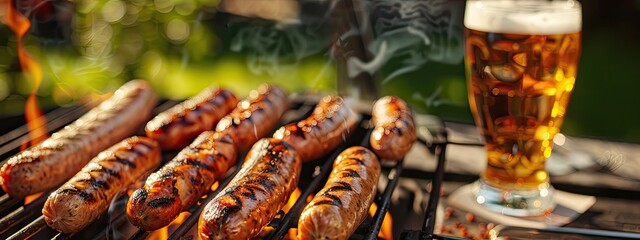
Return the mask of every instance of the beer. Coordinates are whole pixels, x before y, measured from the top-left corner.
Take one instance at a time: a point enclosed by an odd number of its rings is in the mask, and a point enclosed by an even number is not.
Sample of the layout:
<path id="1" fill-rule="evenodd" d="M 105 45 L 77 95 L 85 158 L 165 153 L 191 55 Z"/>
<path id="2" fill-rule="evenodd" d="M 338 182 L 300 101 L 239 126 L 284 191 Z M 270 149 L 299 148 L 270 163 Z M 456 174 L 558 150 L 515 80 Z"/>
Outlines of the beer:
<path id="1" fill-rule="evenodd" d="M 488 164 L 481 178 L 481 182 L 497 189 L 508 191 L 535 189 L 548 185 L 548 175 L 545 169 L 545 161 L 551 154 L 554 135 L 559 132 L 575 82 L 580 50 L 580 38 L 581 18 L 580 11 L 569 12 L 562 10 L 568 2 L 529 1 L 521 2 L 496 0 L 482 2 L 468 1 L 465 18 L 465 63 L 468 80 L 468 92 L 470 105 L 475 121 L 486 141 Z M 549 5 L 543 10 L 533 10 L 537 4 Z"/>

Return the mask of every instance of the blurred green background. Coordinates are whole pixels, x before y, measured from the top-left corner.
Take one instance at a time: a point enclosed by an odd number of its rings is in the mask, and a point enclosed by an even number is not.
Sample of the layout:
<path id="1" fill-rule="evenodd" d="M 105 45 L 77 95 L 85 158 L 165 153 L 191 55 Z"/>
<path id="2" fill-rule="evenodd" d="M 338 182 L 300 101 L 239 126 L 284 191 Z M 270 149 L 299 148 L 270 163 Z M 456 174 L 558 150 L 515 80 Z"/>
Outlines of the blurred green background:
<path id="1" fill-rule="evenodd" d="M 294 93 L 315 92 L 341 92 L 342 82 L 366 78 L 365 84 L 373 84 L 380 94 L 400 95 L 419 111 L 428 112 L 449 120 L 473 123 L 467 102 L 466 87 L 461 52 L 463 45 L 456 36 L 462 36 L 461 25 L 464 1 L 426 0 L 410 6 L 429 15 L 417 20 L 407 21 L 407 25 L 427 33 L 431 43 L 403 41 L 405 32 L 384 25 L 378 10 L 384 5 L 401 12 L 408 1 L 354 1 L 349 5 L 334 4 L 335 1 L 308 1 L 300 5 L 300 16 L 295 24 L 219 12 L 216 8 L 219 0 L 107 0 L 53 1 L 32 0 L 16 2 L 16 7 L 31 19 L 32 25 L 25 39 L 26 48 L 42 67 L 44 73 L 42 84 L 38 89 L 39 104 L 44 110 L 85 101 L 90 93 L 109 93 L 129 79 L 142 78 L 150 81 L 162 98 L 182 99 L 191 96 L 207 86 L 214 84 L 226 86 L 243 96 L 261 82 L 276 82 Z M 640 64 L 640 0 L 599 1 L 585 0 L 583 4 L 583 48 L 578 77 L 563 129 L 569 135 L 595 137 L 640 143 L 640 112 L 638 108 L 640 83 L 636 67 Z M 16 52 L 17 44 L 15 35 L 3 20 L 0 29 L 0 118 L 7 119 L 23 114 L 26 98 L 33 87 L 34 79 L 22 73 Z M 375 40 L 386 37 L 401 44 L 400 54 L 390 56 L 372 72 L 353 76 L 343 72 L 351 57 L 361 57 L 364 63 L 374 62 L 384 48 Z M 445 46 L 455 56 L 442 61 L 438 47 Z M 6 17 L 7 5 L 3 3 L 0 9 L 2 19 Z"/>

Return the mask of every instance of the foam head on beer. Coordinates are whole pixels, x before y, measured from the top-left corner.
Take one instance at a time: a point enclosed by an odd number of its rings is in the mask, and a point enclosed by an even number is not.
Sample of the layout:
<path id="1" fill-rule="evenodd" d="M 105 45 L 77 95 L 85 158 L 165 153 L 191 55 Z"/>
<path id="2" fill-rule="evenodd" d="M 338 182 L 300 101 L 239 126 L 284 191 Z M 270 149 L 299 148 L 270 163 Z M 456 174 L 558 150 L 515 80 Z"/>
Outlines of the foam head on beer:
<path id="1" fill-rule="evenodd" d="M 466 10 L 464 24 L 467 28 L 477 30 L 488 32 L 523 34 L 562 34 L 580 32 L 582 23 L 581 12 L 578 1 L 565 1 L 527 0 L 523 1 L 513 0 L 497 0 L 483 1 L 469 0 Z"/>

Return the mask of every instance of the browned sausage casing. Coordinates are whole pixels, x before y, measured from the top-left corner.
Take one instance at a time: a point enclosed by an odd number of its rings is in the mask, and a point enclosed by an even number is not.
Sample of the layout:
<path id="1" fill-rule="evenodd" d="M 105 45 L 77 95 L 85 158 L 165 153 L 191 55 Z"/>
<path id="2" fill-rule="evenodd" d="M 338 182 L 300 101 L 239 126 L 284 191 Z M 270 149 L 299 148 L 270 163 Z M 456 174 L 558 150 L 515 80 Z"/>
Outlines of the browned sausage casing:
<path id="1" fill-rule="evenodd" d="M 279 139 L 260 139 L 250 150 L 240 171 L 220 193 L 206 205 L 200 217 L 198 225 L 199 239 L 249 239 L 259 234 L 260 230 L 272 220 L 287 201 L 291 194 L 296 188 L 301 169 L 301 161 L 294 148 Z"/>
<path id="2" fill-rule="evenodd" d="M 216 127 L 216 131 L 221 132 L 228 132 L 234 138 L 234 142 L 238 148 L 240 152 L 246 151 L 259 139 L 265 136 L 278 126 L 280 118 L 289 107 L 289 100 L 286 93 L 278 87 L 267 84 L 262 84 L 257 90 L 251 91 L 248 98 L 240 102 L 237 107 L 228 115 L 221 120 Z"/>
<path id="3" fill-rule="evenodd" d="M 5 192 L 16 198 L 20 198 L 58 186 L 73 176 L 88 162 L 101 151 L 111 146 L 134 133 L 148 119 L 156 100 L 155 95 L 149 84 L 141 80 L 135 80 L 127 83 L 117 90 L 114 95 L 63 129 L 55 133 L 45 141 L 26 150 L 10 158 L 6 164 L 2 166 L 0 182 Z"/>
<path id="4" fill-rule="evenodd" d="M 406 103 L 398 97 L 392 96 L 387 96 L 380 99 L 374 104 L 372 112 L 372 120 L 374 125 L 374 129 L 370 138 L 370 144 L 375 153 L 383 159 L 398 161 L 402 159 L 411 148 L 416 140 L 416 130 L 412 114 Z"/>
<path id="5" fill-rule="evenodd" d="M 46 223 L 52 228 L 64 233 L 74 233 L 84 228 L 107 210 L 113 197 L 127 186 L 133 183 L 146 172 L 153 170 L 160 164 L 160 151 L 158 145 L 155 141 L 145 137 L 132 137 L 124 140 L 99 154 L 72 178 L 48 197 L 42 211 Z"/>
<path id="6" fill-rule="evenodd" d="M 218 123 L 220 119 L 233 110 L 238 102 L 238 100 L 234 94 L 228 90 L 216 87 L 211 87 L 205 89 L 195 96 L 161 113 L 147 123 L 145 130 L 147 136 L 158 141 L 163 150 L 172 150 L 181 149 L 185 147 L 196 137 L 204 131 L 213 130 L 214 126 Z"/>
<path id="7" fill-rule="evenodd" d="M 298 239 L 348 239 L 362 222 L 365 218 L 373 201 L 380 172 L 380 164 L 374 153 L 365 148 L 357 146 L 345 150 L 337 157 L 333 165 L 333 169 L 325 185 L 304 209 L 299 219 L 298 226 Z"/>
<path id="8" fill-rule="evenodd" d="M 214 182 L 218 181 L 236 162 L 237 153 L 231 137 L 227 134 L 206 131 L 197 137 L 191 145 L 180 152 L 177 156 L 147 179 L 144 187 L 135 191 L 129 200 L 127 206 L 127 217 L 135 225 L 145 230 L 150 231 L 166 226 L 172 222 L 180 213 L 196 203 L 201 196 L 208 192 Z"/>
<path id="9" fill-rule="evenodd" d="M 282 127 L 274 133 L 274 138 L 281 139 L 294 147 L 304 162 L 319 158 L 346 141 L 349 136 L 354 130 L 359 119 L 359 117 L 342 97 L 338 96 L 325 96 L 318 104 L 310 117 L 297 123 L 292 123 Z"/>

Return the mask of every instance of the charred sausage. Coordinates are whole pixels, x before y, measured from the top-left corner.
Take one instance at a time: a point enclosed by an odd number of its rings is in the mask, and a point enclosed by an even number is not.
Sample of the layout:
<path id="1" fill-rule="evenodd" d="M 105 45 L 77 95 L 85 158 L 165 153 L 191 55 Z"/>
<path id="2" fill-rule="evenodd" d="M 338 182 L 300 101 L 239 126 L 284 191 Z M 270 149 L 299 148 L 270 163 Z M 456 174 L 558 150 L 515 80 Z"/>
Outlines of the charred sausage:
<path id="1" fill-rule="evenodd" d="M 416 129 L 411 111 L 405 102 L 398 97 L 392 96 L 387 96 L 380 99 L 374 104 L 372 112 L 372 120 L 374 125 L 374 129 L 370 137 L 370 144 L 375 153 L 383 159 L 398 161 L 402 159 L 411 148 L 416 140 Z"/>
<path id="2" fill-rule="evenodd" d="M 108 99 L 63 129 L 55 133 L 43 142 L 17 154 L 9 159 L 0 171 L 0 183 L 5 192 L 16 198 L 20 198 L 58 186 L 73 176 L 88 162 L 101 151 L 111 146 L 134 133 L 148 119 L 155 104 L 155 94 L 147 82 L 140 80 L 135 80 L 127 83 L 119 89 Z"/>
<path id="3" fill-rule="evenodd" d="M 214 182 L 218 181 L 236 162 L 236 150 L 231 137 L 227 134 L 206 131 L 197 137 L 191 145 L 183 150 L 172 160 L 158 171 L 150 175 L 143 187 L 134 192 L 128 202 L 126 210 L 129 220 L 136 226 L 148 231 L 154 230 L 168 225 L 183 211 L 187 210 L 191 206 L 203 195 L 208 192 Z"/>
<path id="4" fill-rule="evenodd" d="M 162 150 L 172 150 L 181 149 L 185 147 L 196 137 L 204 131 L 212 130 L 221 118 L 233 110 L 238 102 L 238 100 L 234 94 L 228 90 L 221 88 L 211 87 L 205 89 L 195 96 L 161 113 L 146 124 L 145 131 L 147 136 L 158 141 Z"/>
<path id="5" fill-rule="evenodd" d="M 74 233 L 84 228 L 107 210 L 114 196 L 125 187 L 133 183 L 146 172 L 156 168 L 160 163 L 160 151 L 158 145 L 155 141 L 145 137 L 132 137 L 124 140 L 101 153 L 93 159 L 79 172 L 72 178 L 48 197 L 42 211 L 46 223 L 52 228 L 64 233 Z"/>
<path id="6" fill-rule="evenodd" d="M 304 209 L 299 219 L 298 226 L 298 239 L 348 239 L 366 217 L 369 208 L 373 201 L 380 172 L 380 164 L 374 153 L 365 148 L 357 146 L 348 149 L 339 154 L 333 165 L 333 169 L 325 185 Z"/>
<path id="7" fill-rule="evenodd" d="M 262 84 L 258 89 L 251 92 L 248 98 L 240 102 L 237 107 L 228 115 L 221 120 L 216 127 L 216 131 L 223 132 L 228 132 L 232 137 L 240 152 L 246 151 L 259 139 L 270 133 L 278 124 L 280 118 L 289 106 L 289 100 L 287 94 L 281 89 L 275 86 L 266 84 Z"/>
<path id="8" fill-rule="evenodd" d="M 280 140 L 271 138 L 259 140 L 250 150 L 240 171 L 220 193 L 206 205 L 200 217 L 198 225 L 199 239 L 249 239 L 259 234 L 260 230 L 272 220 L 287 201 L 291 193 L 295 190 L 301 169 L 301 161 L 295 150 L 288 144 Z"/>
<path id="9" fill-rule="evenodd" d="M 315 108 L 311 116 L 297 123 L 292 123 L 282 127 L 274 133 L 274 138 L 281 139 L 294 147 L 304 162 L 319 158 L 346 141 L 350 133 L 353 132 L 359 119 L 359 117 L 342 97 L 338 96 L 327 96 L 322 99 Z"/>

